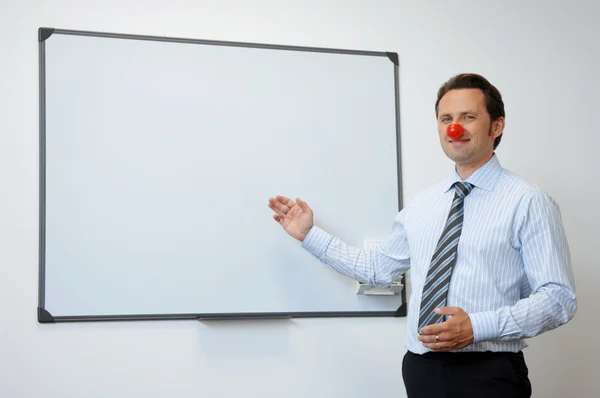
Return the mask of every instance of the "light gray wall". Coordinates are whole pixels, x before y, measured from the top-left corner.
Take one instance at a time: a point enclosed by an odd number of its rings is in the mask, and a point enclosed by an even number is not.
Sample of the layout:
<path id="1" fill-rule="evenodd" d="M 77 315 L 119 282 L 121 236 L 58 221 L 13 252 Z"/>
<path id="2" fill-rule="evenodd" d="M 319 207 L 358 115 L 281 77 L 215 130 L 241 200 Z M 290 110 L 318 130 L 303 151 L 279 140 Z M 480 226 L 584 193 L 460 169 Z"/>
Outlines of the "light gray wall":
<path id="1" fill-rule="evenodd" d="M 36 323 L 37 287 L 38 124 L 37 33 L 38 26 L 196 38 L 391 51 L 400 53 L 404 182 L 405 201 L 410 201 L 418 191 L 449 175 L 452 166 L 439 148 L 433 111 L 436 89 L 451 75 L 465 71 L 482 73 L 501 89 L 506 102 L 507 126 L 498 154 L 503 165 L 539 185 L 559 201 L 572 252 L 580 306 L 576 318 L 565 327 L 532 340 L 526 352 L 536 397 L 598 397 L 596 360 L 599 354 L 596 338 L 599 273 L 596 253 L 600 219 L 597 166 L 600 56 L 597 41 L 600 30 L 595 24 L 600 6 L 594 1 L 427 1 L 175 1 L 2 1 L 0 9 L 0 306 L 0 397 L 129 397 L 133 396 L 274 397 L 361 397 L 371 393 L 379 397 L 405 397 L 400 372 L 405 326 L 404 319 L 344 319 L 211 323 L 207 322 L 40 325 Z"/>

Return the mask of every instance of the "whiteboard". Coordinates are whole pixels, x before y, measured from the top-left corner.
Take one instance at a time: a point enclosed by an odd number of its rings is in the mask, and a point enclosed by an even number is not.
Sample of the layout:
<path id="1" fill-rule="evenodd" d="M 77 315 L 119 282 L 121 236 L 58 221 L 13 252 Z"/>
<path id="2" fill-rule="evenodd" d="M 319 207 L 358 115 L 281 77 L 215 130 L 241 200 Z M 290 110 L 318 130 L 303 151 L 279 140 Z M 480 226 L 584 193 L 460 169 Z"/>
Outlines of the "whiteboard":
<path id="1" fill-rule="evenodd" d="M 315 223 L 352 245 L 362 247 L 366 239 L 389 237 L 392 221 L 402 205 L 397 54 L 389 53 L 125 35 L 40 28 L 40 270 L 38 316 L 39 322 L 260 317 L 405 316 L 405 295 L 367 296 L 357 294 L 357 283 L 328 269 L 285 232 L 272 218 L 267 199 L 278 194 L 303 198 L 315 210 Z"/>

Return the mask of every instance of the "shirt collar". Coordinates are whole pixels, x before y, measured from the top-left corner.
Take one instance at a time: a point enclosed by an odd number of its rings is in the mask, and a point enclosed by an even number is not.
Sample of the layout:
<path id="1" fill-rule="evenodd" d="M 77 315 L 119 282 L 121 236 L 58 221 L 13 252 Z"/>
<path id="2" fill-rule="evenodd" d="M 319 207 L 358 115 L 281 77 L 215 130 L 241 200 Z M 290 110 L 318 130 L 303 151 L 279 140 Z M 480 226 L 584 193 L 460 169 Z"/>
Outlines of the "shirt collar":
<path id="1" fill-rule="evenodd" d="M 494 153 L 491 159 L 478 169 L 468 178 L 463 182 L 467 182 L 480 189 L 487 191 L 492 191 L 502 171 L 502 167 L 495 153 Z M 454 172 L 454 178 L 447 181 L 445 192 L 451 189 L 454 183 L 459 181 L 463 181 L 457 172 L 455 167 Z"/>

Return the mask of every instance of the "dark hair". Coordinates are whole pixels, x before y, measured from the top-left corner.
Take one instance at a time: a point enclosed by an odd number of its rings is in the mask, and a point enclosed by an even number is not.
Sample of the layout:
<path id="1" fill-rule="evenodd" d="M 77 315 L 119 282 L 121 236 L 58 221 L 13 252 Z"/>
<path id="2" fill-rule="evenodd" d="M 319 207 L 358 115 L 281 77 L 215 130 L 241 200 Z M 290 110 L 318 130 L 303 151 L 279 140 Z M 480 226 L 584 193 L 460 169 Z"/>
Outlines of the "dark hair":
<path id="1" fill-rule="evenodd" d="M 435 106 L 436 118 L 438 115 L 438 109 L 441 98 L 450 91 L 456 89 L 478 89 L 482 91 L 485 97 L 486 104 L 486 108 L 490 116 L 492 122 L 501 117 L 505 117 L 504 104 L 500 93 L 497 88 L 490 83 L 487 79 L 480 75 L 476 74 L 460 74 L 453 77 L 441 86 L 438 92 Z M 494 150 L 500 144 L 502 134 L 494 140 Z"/>

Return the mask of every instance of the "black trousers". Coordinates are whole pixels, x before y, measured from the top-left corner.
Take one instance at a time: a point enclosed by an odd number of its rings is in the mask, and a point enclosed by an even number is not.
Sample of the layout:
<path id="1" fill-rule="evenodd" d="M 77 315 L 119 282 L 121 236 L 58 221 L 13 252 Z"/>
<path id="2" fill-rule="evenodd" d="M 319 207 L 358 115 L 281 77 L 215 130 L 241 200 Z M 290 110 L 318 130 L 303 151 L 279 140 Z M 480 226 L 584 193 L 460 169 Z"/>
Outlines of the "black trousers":
<path id="1" fill-rule="evenodd" d="M 528 376 L 528 370 L 522 352 L 515 353 L 501 352 L 462 352 L 458 353 L 448 352 L 432 352 L 420 355 L 408 351 L 403 360 L 402 371 L 408 398 L 531 398 L 531 386 Z"/>

